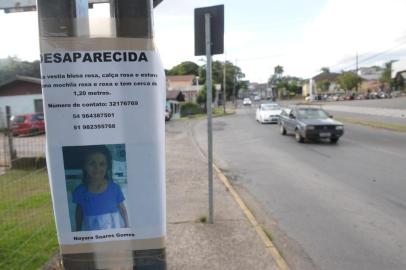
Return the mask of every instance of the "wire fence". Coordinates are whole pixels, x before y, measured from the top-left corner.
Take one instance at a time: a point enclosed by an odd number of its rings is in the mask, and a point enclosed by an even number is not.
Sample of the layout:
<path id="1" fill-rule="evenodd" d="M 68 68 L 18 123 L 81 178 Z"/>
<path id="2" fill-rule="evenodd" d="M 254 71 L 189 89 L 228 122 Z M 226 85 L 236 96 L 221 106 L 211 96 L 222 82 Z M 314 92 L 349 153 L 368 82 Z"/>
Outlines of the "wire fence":
<path id="1" fill-rule="evenodd" d="M 13 135 L 13 130 L 6 128 L 0 134 L 0 256 L 0 269 L 41 269 L 58 250 L 58 246 L 53 213 L 45 159 L 45 135 L 37 130 Z"/>

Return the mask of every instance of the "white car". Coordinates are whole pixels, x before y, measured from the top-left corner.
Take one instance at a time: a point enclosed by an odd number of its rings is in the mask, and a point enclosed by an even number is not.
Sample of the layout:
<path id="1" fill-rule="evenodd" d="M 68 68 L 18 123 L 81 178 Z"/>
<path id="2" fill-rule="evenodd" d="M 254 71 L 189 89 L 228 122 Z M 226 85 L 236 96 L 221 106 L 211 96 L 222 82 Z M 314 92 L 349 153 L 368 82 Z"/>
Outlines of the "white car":
<path id="1" fill-rule="evenodd" d="M 279 121 L 279 117 L 282 111 L 282 108 L 276 103 L 266 103 L 259 105 L 259 106 L 256 111 L 256 121 L 257 121 L 262 124 L 267 123 L 278 123 Z"/>
<path id="2" fill-rule="evenodd" d="M 243 101 L 243 105 L 246 106 L 251 106 L 252 102 L 251 101 L 249 98 L 244 98 Z"/>

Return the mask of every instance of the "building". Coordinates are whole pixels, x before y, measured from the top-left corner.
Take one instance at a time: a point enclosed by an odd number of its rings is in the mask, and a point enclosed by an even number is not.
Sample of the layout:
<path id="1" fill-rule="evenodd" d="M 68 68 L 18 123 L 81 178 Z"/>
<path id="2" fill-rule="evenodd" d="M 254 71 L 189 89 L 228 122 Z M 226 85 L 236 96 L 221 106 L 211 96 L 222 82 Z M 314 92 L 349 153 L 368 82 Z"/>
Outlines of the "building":
<path id="1" fill-rule="evenodd" d="M 194 84 L 197 80 L 197 77 L 194 75 L 179 75 L 175 76 L 166 76 L 167 84 L 167 90 L 168 92 L 175 91 L 181 91 L 184 96 L 184 101 L 187 102 L 195 102 L 197 101 L 198 91 L 198 86 Z"/>
<path id="2" fill-rule="evenodd" d="M 401 74 L 405 79 L 406 71 L 406 59 L 403 59 L 392 63 L 392 77 L 394 78 L 399 74 Z"/>
<path id="3" fill-rule="evenodd" d="M 339 73 L 329 72 L 323 72 L 311 78 L 315 81 L 316 86 L 316 90 L 318 93 L 321 92 L 335 92 L 339 89 L 338 80 Z M 309 81 L 308 81 L 303 84 L 302 91 L 302 95 L 305 96 L 309 96 L 310 94 L 310 88 Z M 327 87 L 327 90 L 323 90 L 320 86 L 324 83 L 325 83 Z"/>
<path id="4" fill-rule="evenodd" d="M 17 75 L 14 79 L 0 85 L 0 127 L 2 128 L 6 127 L 7 120 L 5 113 L 5 106 L 11 106 L 11 112 L 13 115 L 24 114 L 35 112 L 43 112 L 43 105 L 41 84 L 41 80 L 37 78 L 22 76 Z"/>
<path id="5" fill-rule="evenodd" d="M 364 80 L 370 81 L 373 80 L 379 80 L 384 70 L 383 68 L 377 66 L 374 66 L 370 67 L 362 67 L 358 69 L 358 76 L 359 76 Z"/>

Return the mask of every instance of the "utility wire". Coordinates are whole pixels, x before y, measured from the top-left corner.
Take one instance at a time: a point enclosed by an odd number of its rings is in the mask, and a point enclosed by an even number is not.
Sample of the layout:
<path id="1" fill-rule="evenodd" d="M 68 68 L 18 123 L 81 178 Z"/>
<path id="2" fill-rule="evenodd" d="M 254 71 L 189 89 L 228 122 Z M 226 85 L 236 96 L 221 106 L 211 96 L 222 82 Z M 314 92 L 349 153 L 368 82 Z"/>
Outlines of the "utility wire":
<path id="1" fill-rule="evenodd" d="M 394 50 L 395 50 L 405 44 L 406 44 L 406 41 L 404 41 L 390 48 L 372 55 L 358 61 L 358 65 L 366 63 L 382 55 L 384 55 Z M 356 64 L 352 64 L 347 66 L 342 70 L 347 70 L 356 66 Z M 335 65 L 329 67 L 332 68 L 340 66 L 340 64 L 337 64 Z"/>

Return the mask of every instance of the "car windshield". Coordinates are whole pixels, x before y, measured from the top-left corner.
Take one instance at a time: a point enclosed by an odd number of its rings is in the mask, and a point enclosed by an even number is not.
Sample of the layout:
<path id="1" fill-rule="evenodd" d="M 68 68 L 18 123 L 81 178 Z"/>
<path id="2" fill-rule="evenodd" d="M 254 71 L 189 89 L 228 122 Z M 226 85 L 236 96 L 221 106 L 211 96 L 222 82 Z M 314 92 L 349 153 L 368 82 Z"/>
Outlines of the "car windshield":
<path id="1" fill-rule="evenodd" d="M 310 109 L 305 108 L 307 109 L 297 109 L 298 115 L 297 117 L 300 119 L 325 119 L 329 118 L 329 116 L 324 110 L 320 109 L 308 108 Z"/>
<path id="2" fill-rule="evenodd" d="M 261 109 L 265 111 L 274 110 L 280 110 L 280 106 L 276 104 L 263 104 L 261 107 Z"/>

